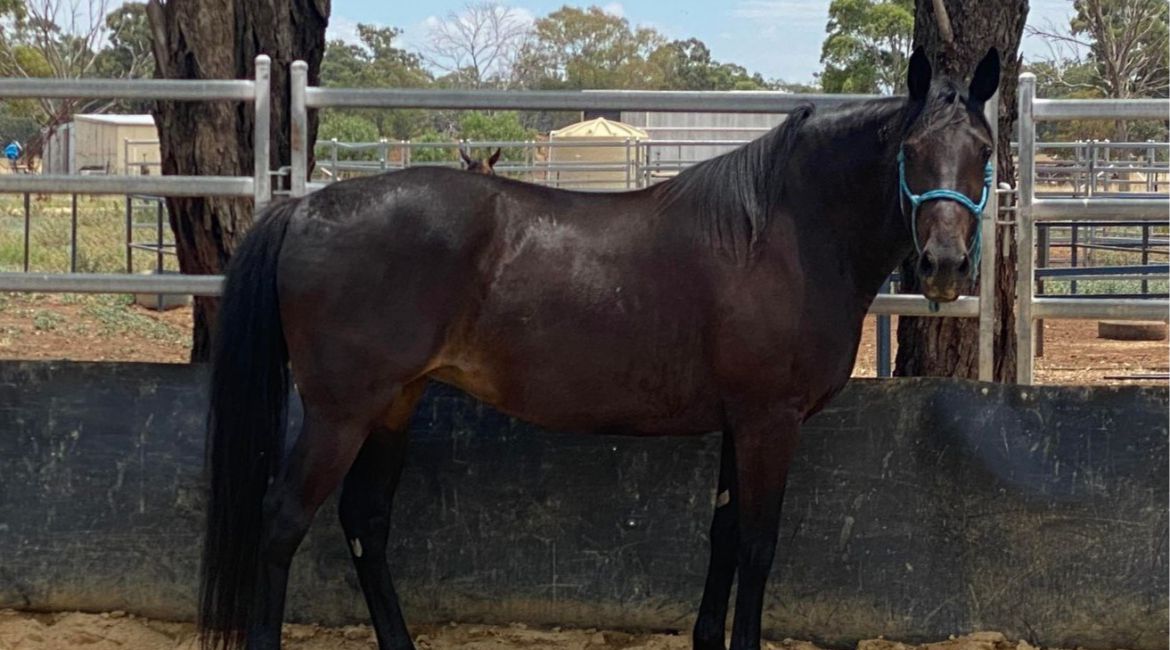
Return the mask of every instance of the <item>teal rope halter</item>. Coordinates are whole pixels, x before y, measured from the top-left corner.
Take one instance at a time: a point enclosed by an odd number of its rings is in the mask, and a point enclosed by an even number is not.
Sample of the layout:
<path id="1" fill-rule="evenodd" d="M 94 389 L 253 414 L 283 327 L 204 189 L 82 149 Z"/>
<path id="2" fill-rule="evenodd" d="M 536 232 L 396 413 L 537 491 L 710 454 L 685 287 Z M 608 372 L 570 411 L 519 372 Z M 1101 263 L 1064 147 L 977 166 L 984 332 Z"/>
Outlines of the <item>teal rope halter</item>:
<path id="1" fill-rule="evenodd" d="M 984 168 L 984 180 L 981 198 L 977 204 L 964 194 L 950 189 L 935 189 L 916 195 L 908 187 L 905 176 L 905 152 L 900 148 L 897 157 L 900 192 L 912 204 L 911 227 L 914 244 L 917 253 L 921 256 L 922 251 L 916 231 L 917 219 L 917 212 L 921 204 L 931 200 L 939 200 L 943 199 L 956 201 L 965 207 L 977 221 L 974 235 L 968 247 L 971 263 L 970 275 L 973 281 L 978 278 L 981 254 L 981 228 L 978 222 L 987 203 L 994 181 L 994 167 L 989 159 Z"/>

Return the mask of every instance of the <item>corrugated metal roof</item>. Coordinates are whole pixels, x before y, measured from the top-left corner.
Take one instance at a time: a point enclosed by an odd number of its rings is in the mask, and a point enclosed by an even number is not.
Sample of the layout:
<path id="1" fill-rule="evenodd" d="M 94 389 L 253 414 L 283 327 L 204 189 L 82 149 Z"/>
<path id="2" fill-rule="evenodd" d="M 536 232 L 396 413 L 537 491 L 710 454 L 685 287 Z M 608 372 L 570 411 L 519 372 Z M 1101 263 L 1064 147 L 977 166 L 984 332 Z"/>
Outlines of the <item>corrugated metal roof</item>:
<path id="1" fill-rule="evenodd" d="M 78 120 L 116 125 L 135 126 L 154 126 L 154 119 L 152 115 L 146 114 L 136 114 L 132 115 L 120 114 L 75 114 L 73 120 Z"/>

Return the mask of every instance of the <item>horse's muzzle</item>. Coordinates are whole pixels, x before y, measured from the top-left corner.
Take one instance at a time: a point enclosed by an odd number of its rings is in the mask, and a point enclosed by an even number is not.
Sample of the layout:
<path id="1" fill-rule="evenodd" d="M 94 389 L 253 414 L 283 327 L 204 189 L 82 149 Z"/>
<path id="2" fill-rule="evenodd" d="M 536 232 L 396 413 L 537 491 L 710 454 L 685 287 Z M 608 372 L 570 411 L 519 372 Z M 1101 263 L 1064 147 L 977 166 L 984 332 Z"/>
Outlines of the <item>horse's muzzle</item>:
<path id="1" fill-rule="evenodd" d="M 917 270 L 923 295 L 927 298 L 936 302 L 951 302 L 958 298 L 962 282 L 969 277 L 972 263 L 967 252 L 956 246 L 932 247 L 928 246 L 919 258 Z"/>

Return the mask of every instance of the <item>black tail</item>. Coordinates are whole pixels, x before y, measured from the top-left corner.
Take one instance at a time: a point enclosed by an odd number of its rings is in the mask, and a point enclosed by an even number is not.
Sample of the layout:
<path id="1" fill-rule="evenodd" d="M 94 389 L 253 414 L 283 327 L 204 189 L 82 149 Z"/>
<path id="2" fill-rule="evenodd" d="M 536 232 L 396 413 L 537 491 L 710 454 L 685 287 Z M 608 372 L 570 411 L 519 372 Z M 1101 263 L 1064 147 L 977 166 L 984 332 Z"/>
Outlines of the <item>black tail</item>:
<path id="1" fill-rule="evenodd" d="M 283 438 L 289 378 L 287 350 L 280 318 L 276 276 L 278 256 L 287 228 L 290 212 L 299 202 L 292 200 L 276 205 L 259 218 L 230 261 L 213 344 L 213 360 L 205 462 L 210 485 L 201 572 L 200 599 L 200 621 L 203 648 L 243 648 L 256 579 L 262 528 L 262 503 L 269 479 L 277 471 Z"/>

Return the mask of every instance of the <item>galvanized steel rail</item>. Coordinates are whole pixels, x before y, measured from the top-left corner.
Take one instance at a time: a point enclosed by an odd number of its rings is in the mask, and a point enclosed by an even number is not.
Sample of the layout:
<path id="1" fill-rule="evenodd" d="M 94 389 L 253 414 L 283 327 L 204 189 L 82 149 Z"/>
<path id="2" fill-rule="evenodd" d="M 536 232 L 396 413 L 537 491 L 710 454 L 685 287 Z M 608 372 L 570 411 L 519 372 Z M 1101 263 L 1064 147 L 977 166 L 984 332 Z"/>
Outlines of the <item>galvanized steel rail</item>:
<path id="1" fill-rule="evenodd" d="M 1093 198 L 1089 199 L 1037 198 L 1035 192 L 1035 176 L 1036 122 L 1046 120 L 1099 119 L 1144 119 L 1164 121 L 1170 119 L 1170 101 L 1162 99 L 1115 100 L 1091 99 L 1044 100 L 1035 98 L 1036 78 L 1032 73 L 1020 74 L 1018 91 L 1019 139 L 1019 189 L 1016 232 L 1018 263 L 1016 307 L 1017 383 L 1033 384 L 1036 334 L 1035 321 L 1045 318 L 1145 320 L 1170 320 L 1170 301 L 1158 299 L 1143 300 L 1064 298 L 1037 298 L 1035 294 L 1035 223 L 1049 221 L 1141 221 L 1166 223 L 1170 214 L 1170 198 Z"/>

